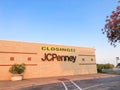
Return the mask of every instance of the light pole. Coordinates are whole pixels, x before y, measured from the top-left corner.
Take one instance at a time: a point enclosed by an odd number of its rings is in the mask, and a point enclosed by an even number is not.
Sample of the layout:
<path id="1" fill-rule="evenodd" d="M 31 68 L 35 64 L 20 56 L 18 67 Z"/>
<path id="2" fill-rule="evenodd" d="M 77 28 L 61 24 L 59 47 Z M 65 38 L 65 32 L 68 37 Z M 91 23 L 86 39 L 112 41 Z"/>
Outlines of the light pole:
<path id="1" fill-rule="evenodd" d="M 118 64 L 119 57 L 116 57 L 116 67 Z"/>

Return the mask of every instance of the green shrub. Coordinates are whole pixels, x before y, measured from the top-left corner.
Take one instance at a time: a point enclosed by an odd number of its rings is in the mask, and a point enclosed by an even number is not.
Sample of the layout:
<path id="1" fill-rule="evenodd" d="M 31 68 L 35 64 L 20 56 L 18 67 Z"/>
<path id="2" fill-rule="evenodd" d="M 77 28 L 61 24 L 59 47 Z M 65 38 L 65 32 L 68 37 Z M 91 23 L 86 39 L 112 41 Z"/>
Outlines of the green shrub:
<path id="1" fill-rule="evenodd" d="M 103 68 L 104 68 L 104 64 L 97 64 L 97 70 L 100 74 L 101 73 Z"/>
<path id="2" fill-rule="evenodd" d="M 98 67 L 97 66 L 97 70 L 100 74 L 102 72 L 102 68 Z"/>
<path id="3" fill-rule="evenodd" d="M 24 73 L 24 72 L 26 68 L 24 63 L 20 64 L 15 64 L 10 67 L 9 72 L 11 72 L 13 74 L 20 74 Z"/>

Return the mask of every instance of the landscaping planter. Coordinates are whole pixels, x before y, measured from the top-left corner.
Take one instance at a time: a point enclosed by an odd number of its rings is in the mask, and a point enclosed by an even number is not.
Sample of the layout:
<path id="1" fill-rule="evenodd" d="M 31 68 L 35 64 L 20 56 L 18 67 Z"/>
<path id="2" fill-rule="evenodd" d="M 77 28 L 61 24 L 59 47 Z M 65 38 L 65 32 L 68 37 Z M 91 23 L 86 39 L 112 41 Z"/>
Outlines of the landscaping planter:
<path id="1" fill-rule="evenodd" d="M 18 81 L 23 79 L 23 75 L 21 74 L 14 74 L 11 76 L 11 80 L 14 81 Z"/>
<path id="2" fill-rule="evenodd" d="M 26 68 L 24 63 L 22 64 L 14 64 L 10 67 L 9 72 L 12 73 L 11 78 L 12 81 L 16 81 L 21 80 L 23 79 L 23 75 Z"/>

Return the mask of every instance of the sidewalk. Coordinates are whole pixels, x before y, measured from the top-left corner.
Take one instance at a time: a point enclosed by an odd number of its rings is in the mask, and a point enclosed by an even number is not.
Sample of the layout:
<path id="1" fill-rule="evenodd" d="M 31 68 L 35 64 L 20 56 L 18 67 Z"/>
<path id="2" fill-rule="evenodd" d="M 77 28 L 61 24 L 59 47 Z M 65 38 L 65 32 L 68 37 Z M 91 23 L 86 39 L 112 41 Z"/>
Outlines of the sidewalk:
<path id="1" fill-rule="evenodd" d="M 0 81 L 0 90 L 14 90 L 18 89 L 22 87 L 23 88 L 24 87 L 28 87 L 38 85 L 48 84 L 53 83 L 62 82 L 59 80 L 81 80 L 92 79 L 101 78 L 105 78 L 114 77 L 118 75 L 114 75 L 102 74 L 92 74 L 90 75 L 82 75 L 68 76 L 53 77 L 46 78 L 42 78 L 32 79 L 27 79 L 20 81 Z"/>

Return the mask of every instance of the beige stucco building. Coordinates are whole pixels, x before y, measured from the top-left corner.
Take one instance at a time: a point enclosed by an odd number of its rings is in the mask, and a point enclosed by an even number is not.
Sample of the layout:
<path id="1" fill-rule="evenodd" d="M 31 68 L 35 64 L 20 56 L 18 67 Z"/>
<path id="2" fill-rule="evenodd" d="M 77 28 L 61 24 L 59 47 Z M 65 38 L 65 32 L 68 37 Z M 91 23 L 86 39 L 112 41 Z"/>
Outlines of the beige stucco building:
<path id="1" fill-rule="evenodd" d="M 9 71 L 10 66 L 16 63 L 25 63 L 26 65 L 26 70 L 24 74 L 24 78 L 37 78 L 48 77 L 63 76 L 70 75 L 89 74 L 93 74 L 97 73 L 96 66 L 95 50 L 94 48 L 78 47 L 70 46 L 56 45 L 46 44 L 34 43 L 24 42 L 12 41 L 0 40 L 0 80 L 10 80 L 10 77 L 11 75 Z"/>

